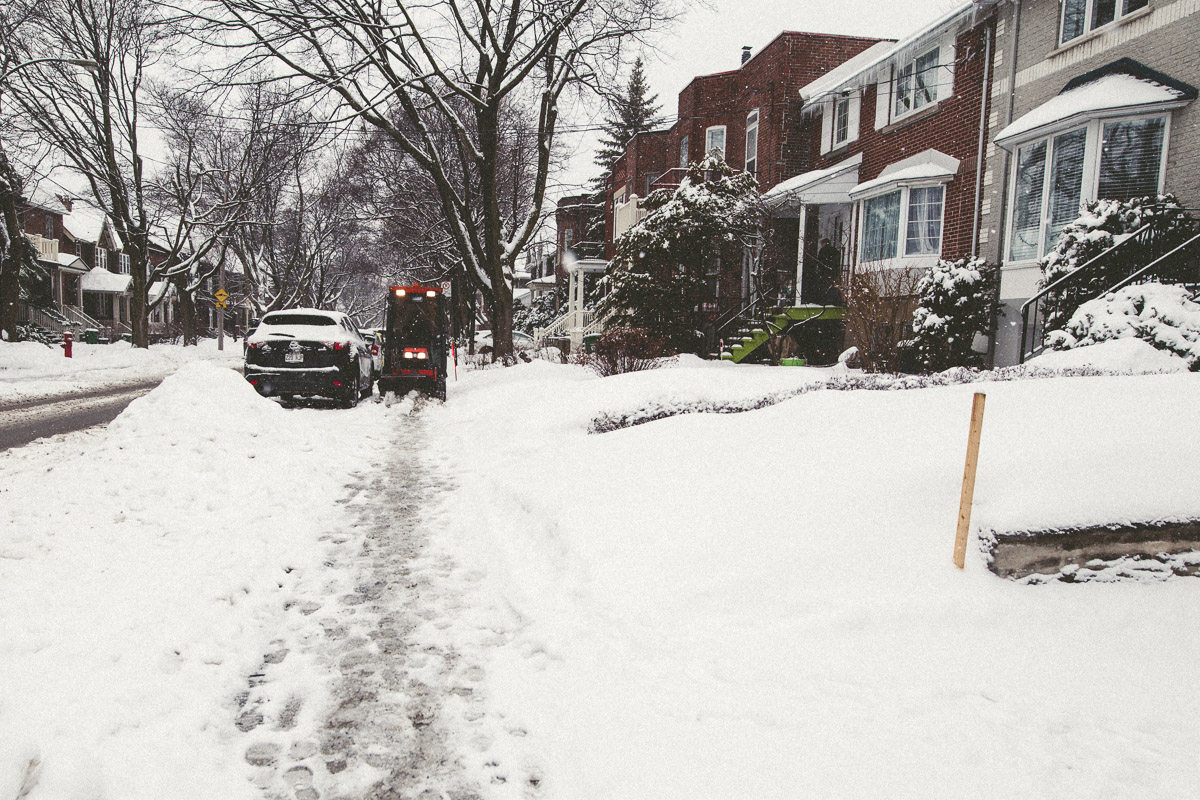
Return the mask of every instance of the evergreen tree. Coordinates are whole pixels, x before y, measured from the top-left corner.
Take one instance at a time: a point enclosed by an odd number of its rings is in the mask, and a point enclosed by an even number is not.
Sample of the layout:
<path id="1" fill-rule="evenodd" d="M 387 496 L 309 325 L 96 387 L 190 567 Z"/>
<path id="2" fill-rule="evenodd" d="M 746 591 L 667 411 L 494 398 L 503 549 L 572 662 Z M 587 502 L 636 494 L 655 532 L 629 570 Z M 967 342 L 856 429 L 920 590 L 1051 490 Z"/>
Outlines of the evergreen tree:
<path id="1" fill-rule="evenodd" d="M 712 156 L 690 167 L 680 187 L 674 191 L 662 189 L 653 192 L 643 203 L 649 214 L 617 239 L 614 259 L 610 262 L 605 279 L 608 293 L 598 305 L 600 314 L 611 315 L 609 325 L 642 328 L 665 342 L 673 352 L 695 352 L 702 344 L 703 315 L 701 305 L 706 295 L 704 276 L 721 263 L 740 260 L 743 249 L 754 244 L 760 234 L 764 211 L 755 178 L 744 172 L 734 170 L 721 159 Z"/>
<path id="2" fill-rule="evenodd" d="M 917 287 L 919 304 L 913 315 L 913 338 L 904 344 L 914 350 L 922 371 L 935 372 L 955 367 L 974 367 L 982 365 L 983 355 L 972 350 L 975 336 L 987 332 L 993 317 L 1000 311 L 998 300 L 999 268 L 980 259 L 964 259 L 956 261 L 939 260 L 920 280 Z"/>
<path id="3" fill-rule="evenodd" d="M 596 155 L 595 163 L 605 173 L 610 172 L 615 162 L 624 152 L 630 140 L 639 133 L 650 131 L 658 122 L 658 113 L 661 107 L 657 102 L 657 95 L 648 96 L 649 86 L 645 78 L 643 59 L 639 56 L 635 62 L 624 94 L 610 98 L 610 115 L 603 124 L 601 146 Z"/>

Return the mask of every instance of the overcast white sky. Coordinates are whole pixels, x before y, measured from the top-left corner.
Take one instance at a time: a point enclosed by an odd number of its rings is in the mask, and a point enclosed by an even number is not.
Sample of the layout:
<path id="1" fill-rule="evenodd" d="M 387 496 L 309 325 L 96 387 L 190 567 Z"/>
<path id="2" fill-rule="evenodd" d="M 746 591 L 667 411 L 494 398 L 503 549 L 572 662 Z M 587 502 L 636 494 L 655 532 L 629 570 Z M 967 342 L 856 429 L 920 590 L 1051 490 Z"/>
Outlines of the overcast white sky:
<path id="1" fill-rule="evenodd" d="M 776 0 L 707 0 L 706 5 L 693 4 L 672 32 L 662 36 L 657 51 L 646 52 L 647 71 L 652 91 L 658 94 L 663 114 L 674 115 L 678 92 L 695 76 L 735 69 L 739 66 L 742 46 L 750 45 L 756 53 L 784 30 L 896 38 L 901 38 L 954 9 L 965 5 L 965 0 L 908 0 L 904 2 L 876 0 L 795 0 L 791 2 Z M 593 176 L 594 134 L 583 134 L 570 143 L 575 154 L 567 173 L 561 176 L 562 186 L 551 199 L 577 191 L 580 184 Z M 580 124 L 597 123 L 601 116 L 594 113 L 593 118 L 580 120 Z"/>

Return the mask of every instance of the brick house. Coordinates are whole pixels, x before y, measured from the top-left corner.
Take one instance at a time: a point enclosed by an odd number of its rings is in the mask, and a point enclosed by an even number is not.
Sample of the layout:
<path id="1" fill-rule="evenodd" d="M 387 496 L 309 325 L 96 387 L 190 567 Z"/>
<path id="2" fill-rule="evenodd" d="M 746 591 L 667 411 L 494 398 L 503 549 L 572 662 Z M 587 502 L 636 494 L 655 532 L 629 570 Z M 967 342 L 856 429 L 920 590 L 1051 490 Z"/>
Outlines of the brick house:
<path id="1" fill-rule="evenodd" d="M 82 302 L 80 279 L 87 270 L 87 266 L 70 247 L 63 247 L 64 217 L 69 211 L 69 201 L 40 192 L 34 192 L 32 197 L 26 201 L 20 211 L 22 230 L 37 249 L 39 261 L 51 276 L 51 295 L 54 305 L 53 314 L 33 309 L 24 304 L 19 307 L 19 320 L 23 323 L 34 323 L 53 330 L 60 330 L 72 319 L 71 314 L 81 308 Z"/>
<path id="2" fill-rule="evenodd" d="M 988 150 L 980 236 L 981 253 L 1002 266 L 1001 298 L 1006 312 L 997 331 L 994 359 L 999 366 L 1020 361 L 1021 305 L 1038 291 L 1038 259 L 1052 247 L 1062 226 L 1076 217 L 1081 202 L 1099 198 L 1124 199 L 1166 191 L 1177 195 L 1184 207 L 1200 207 L 1200 173 L 1193 167 L 1200 156 L 1200 109 L 1194 101 L 1200 84 L 1200 3 L 1192 0 L 1027 0 L 1019 3 L 981 0 L 980 6 L 996 7 L 995 77 L 989 123 L 996 135 Z"/>
<path id="3" fill-rule="evenodd" d="M 677 187 L 687 166 L 716 151 L 732 166 L 753 173 L 764 191 L 802 170 L 809 150 L 800 116 L 801 104 L 799 89 L 881 41 L 871 38 L 784 31 L 756 54 L 744 47 L 741 64 L 737 70 L 695 77 L 678 95 L 677 120 L 669 129 L 642 134 L 631 141 L 611 172 L 606 209 L 606 255 L 612 257 L 612 242 L 645 214 L 639 203 L 652 189 Z M 738 307 L 751 290 L 751 265 L 731 259 L 718 276 L 712 276 L 710 295 L 714 313 Z"/>
<path id="4" fill-rule="evenodd" d="M 933 265 L 939 258 L 954 259 L 975 254 L 981 176 L 978 166 L 986 145 L 985 113 L 990 94 L 993 29 L 991 18 L 969 2 L 899 42 L 881 43 L 799 90 L 809 145 L 802 173 L 774 187 L 766 196 L 781 235 L 787 232 L 783 220 L 794 220 L 790 240 L 803 242 L 803 247 L 790 246 L 796 268 L 795 303 L 822 302 L 820 283 L 812 279 L 820 271 L 844 278 L 857 270 L 907 268 L 913 275 Z"/>

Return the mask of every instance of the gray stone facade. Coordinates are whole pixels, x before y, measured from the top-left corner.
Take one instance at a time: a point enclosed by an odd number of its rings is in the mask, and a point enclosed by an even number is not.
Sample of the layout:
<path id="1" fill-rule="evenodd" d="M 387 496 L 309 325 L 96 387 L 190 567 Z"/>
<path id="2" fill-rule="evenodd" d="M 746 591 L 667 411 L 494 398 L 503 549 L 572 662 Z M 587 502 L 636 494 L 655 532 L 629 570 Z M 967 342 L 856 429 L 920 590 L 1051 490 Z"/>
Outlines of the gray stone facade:
<path id="1" fill-rule="evenodd" d="M 1060 46 L 1058 41 L 1062 4 L 1057 0 L 1025 0 L 1019 4 L 1019 24 L 1014 25 L 1014 2 L 1003 2 L 997 5 L 997 35 L 993 61 L 994 71 L 978 252 L 993 263 L 1004 261 L 1008 236 L 1013 157 L 990 140 L 1006 125 L 1059 94 L 1068 80 L 1123 58 L 1130 58 L 1186 84 L 1200 85 L 1200 0 L 1155 0 L 1117 20 Z M 1200 102 L 1170 111 L 1164 189 L 1177 195 L 1186 207 L 1200 207 L 1200 172 L 1194 167 L 1200 156 Z M 1005 263 L 1001 292 L 1007 315 L 999 321 L 993 361 L 1000 366 L 1018 361 L 1021 303 L 1034 293 L 1039 272 L 1035 262 Z"/>

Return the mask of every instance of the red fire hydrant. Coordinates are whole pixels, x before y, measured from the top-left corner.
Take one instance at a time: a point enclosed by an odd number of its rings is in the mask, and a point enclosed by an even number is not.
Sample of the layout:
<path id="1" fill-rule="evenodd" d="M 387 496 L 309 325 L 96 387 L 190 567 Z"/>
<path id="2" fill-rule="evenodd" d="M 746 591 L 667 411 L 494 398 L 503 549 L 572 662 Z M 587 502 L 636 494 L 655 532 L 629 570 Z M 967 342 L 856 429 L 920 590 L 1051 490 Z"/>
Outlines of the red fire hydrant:
<path id="1" fill-rule="evenodd" d="M 64 356 L 68 358 L 72 358 L 72 334 L 69 332 L 64 332 L 63 337 L 63 341 L 60 346 L 64 349 Z"/>

